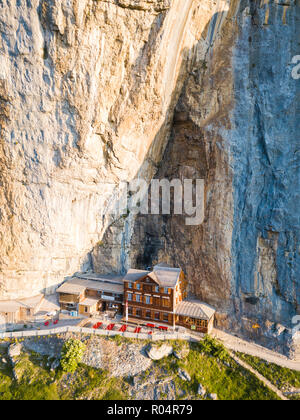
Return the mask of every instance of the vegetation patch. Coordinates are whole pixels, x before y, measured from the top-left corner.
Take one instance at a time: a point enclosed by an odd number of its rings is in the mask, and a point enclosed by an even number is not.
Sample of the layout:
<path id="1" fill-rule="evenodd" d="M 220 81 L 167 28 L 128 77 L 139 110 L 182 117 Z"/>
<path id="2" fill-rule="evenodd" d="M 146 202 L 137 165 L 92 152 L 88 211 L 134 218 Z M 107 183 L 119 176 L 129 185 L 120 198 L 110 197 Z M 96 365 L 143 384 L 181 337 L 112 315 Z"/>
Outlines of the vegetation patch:
<path id="1" fill-rule="evenodd" d="M 81 364 L 78 365 L 76 372 L 72 373 L 65 373 L 61 368 L 56 371 L 51 371 L 49 365 L 47 357 L 43 357 L 31 352 L 25 352 L 17 360 L 14 368 L 9 362 L 4 363 L 0 360 L 0 400 L 74 400 L 129 399 L 127 394 L 128 384 L 124 379 L 110 377 L 109 373 L 104 371 L 95 369 Z M 15 381 L 13 370 L 15 370 L 19 379 Z"/>
<path id="2" fill-rule="evenodd" d="M 86 347 L 84 343 L 79 340 L 75 339 L 70 339 L 65 342 L 62 349 L 61 360 L 61 366 L 64 372 L 74 373 L 77 369 L 78 365 L 82 360 Z"/>
<path id="3" fill-rule="evenodd" d="M 283 392 L 290 392 L 295 389 L 300 391 L 300 372 L 288 369 L 266 361 L 256 357 L 242 353 L 237 353 L 238 357 L 243 360 L 256 370 L 267 379 L 280 390 Z M 290 398 L 293 399 L 300 399 L 300 394 L 296 394 Z"/>
<path id="4" fill-rule="evenodd" d="M 90 346 L 87 336 L 84 344 L 75 338 L 65 340 L 62 352 L 62 364 L 55 370 L 51 369 L 53 357 L 40 355 L 31 351 L 24 352 L 11 363 L 7 355 L 7 346 L 0 347 L 0 400 L 118 400 L 136 398 L 149 398 L 153 393 L 154 387 L 158 399 L 176 398 L 178 400 L 209 399 L 216 393 L 219 400 L 277 400 L 278 396 L 270 390 L 250 372 L 237 364 L 221 343 L 209 337 L 198 343 L 189 343 L 181 341 L 163 342 L 173 346 L 174 351 L 182 354 L 183 358 L 176 358 L 173 354 L 158 361 L 153 362 L 146 371 L 133 377 L 113 377 L 110 371 L 89 367 L 80 362 L 84 346 Z M 244 360 L 284 392 L 292 388 L 300 388 L 300 373 L 279 367 L 249 356 L 239 354 L 240 358 Z M 118 338 L 108 338 L 121 346 L 114 346 L 119 351 L 123 350 L 123 344 L 134 344 L 132 339 Z M 181 372 L 187 372 L 186 381 Z M 199 389 L 206 391 L 197 393 Z M 183 352 L 184 348 L 190 351 Z M 149 343 L 145 341 L 143 345 Z"/>
<path id="5" fill-rule="evenodd" d="M 201 397 L 196 394 L 200 383 L 205 389 L 208 396 L 212 394 L 217 394 L 219 400 L 278 400 L 277 395 L 270 390 L 249 371 L 239 366 L 230 356 L 224 346 L 211 338 L 207 336 L 201 343 L 190 343 L 190 353 L 185 360 L 178 360 L 173 356 L 156 362 L 156 365 L 165 371 L 168 375 L 174 375 L 174 380 L 176 387 L 180 392 L 177 396 L 178 399 L 200 399 Z M 177 376 L 178 369 L 184 369 L 191 377 L 191 381 L 184 381 Z"/>

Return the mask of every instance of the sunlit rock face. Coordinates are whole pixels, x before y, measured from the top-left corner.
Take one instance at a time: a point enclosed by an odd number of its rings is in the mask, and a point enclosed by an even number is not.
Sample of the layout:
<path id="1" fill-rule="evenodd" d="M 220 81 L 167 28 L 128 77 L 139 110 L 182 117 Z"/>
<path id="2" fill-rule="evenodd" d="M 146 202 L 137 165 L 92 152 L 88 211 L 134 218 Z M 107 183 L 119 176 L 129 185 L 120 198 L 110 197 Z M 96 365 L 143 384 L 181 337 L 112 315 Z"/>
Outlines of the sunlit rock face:
<path id="1" fill-rule="evenodd" d="M 150 1 L 124 0 L 98 1 L 94 0 L 58 1 L 52 0 L 13 0 L 0 2 L 0 119 L 1 123 L 0 146 L 1 183 L 0 198 L 0 265 L 1 299 L 30 295 L 45 290 L 49 292 L 68 275 L 78 271 L 92 268 L 90 252 L 100 243 L 108 225 L 117 224 L 116 235 L 121 238 L 109 260 L 94 258 L 95 269 L 120 271 L 126 269 L 128 250 L 120 250 L 130 235 L 130 229 L 124 229 L 124 223 L 108 216 L 106 209 L 115 199 L 114 186 L 131 180 L 140 172 L 145 179 L 150 180 L 154 174 L 168 140 L 173 111 L 187 72 L 186 64 L 199 33 L 197 26 L 198 19 L 208 21 L 216 5 L 205 4 L 199 9 L 202 2 L 189 0 L 154 0 Z"/>
<path id="2" fill-rule="evenodd" d="M 203 0 L 75 0 L 5 1 L 0 3 L 0 275 L 0 297 L 4 299 L 30 296 L 44 290 L 49 292 L 67 276 L 79 271 L 122 272 L 131 266 L 146 268 L 162 260 L 183 268 L 189 281 L 190 291 L 217 308 L 219 326 L 251 329 L 253 321 L 290 324 L 292 315 L 299 311 L 300 294 L 299 237 L 299 81 L 291 77 L 293 56 L 299 55 L 299 1 Z M 119 200 L 114 187 L 141 176 L 148 182 L 155 176 L 161 178 L 205 178 L 205 222 L 198 227 L 185 226 L 185 219 L 179 216 L 110 216 L 107 210 Z"/>
<path id="3" fill-rule="evenodd" d="M 230 3 L 229 9 L 215 15 L 201 36 L 212 41 L 203 62 L 195 59 L 177 104 L 170 140 L 157 174 L 158 178 L 181 178 L 190 175 L 206 179 L 206 215 L 204 224 L 197 228 L 186 227 L 183 218 L 178 216 L 149 218 L 141 217 L 137 221 L 132 242 L 132 258 L 139 265 L 151 265 L 152 261 L 165 260 L 182 266 L 188 275 L 191 292 L 219 308 L 218 322 L 221 327 L 245 331 L 256 339 L 262 333 L 273 338 L 273 327 L 276 322 L 292 327 L 292 316 L 300 311 L 299 220 L 300 213 L 298 208 L 300 188 L 299 149 L 299 103 L 300 83 L 291 76 L 293 67 L 292 58 L 299 53 L 300 11 L 299 2 L 243 1 Z M 252 329 L 255 322 L 260 324 L 261 330 Z"/>

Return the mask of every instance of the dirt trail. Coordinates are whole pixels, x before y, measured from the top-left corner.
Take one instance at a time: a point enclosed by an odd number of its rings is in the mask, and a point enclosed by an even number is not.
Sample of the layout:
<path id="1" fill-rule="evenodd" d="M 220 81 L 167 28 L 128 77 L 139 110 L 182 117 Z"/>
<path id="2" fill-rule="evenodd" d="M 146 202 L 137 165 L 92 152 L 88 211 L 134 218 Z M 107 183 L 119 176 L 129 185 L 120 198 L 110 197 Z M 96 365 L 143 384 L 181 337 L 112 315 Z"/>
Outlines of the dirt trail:
<path id="1" fill-rule="evenodd" d="M 223 342 L 224 345 L 229 349 L 233 351 L 244 353 L 253 356 L 258 357 L 270 363 L 273 363 L 285 368 L 300 371 L 300 362 L 298 361 L 292 360 L 280 354 L 275 352 L 256 344 L 247 341 L 224 332 L 214 328 L 212 335 L 216 338 Z"/>
<path id="2" fill-rule="evenodd" d="M 234 353 L 230 352 L 229 352 L 231 356 L 239 365 L 248 370 L 253 374 L 270 389 L 275 393 L 276 393 L 279 398 L 285 401 L 286 401 L 290 400 L 277 388 L 268 380 L 257 371 L 245 362 L 238 358 Z"/>

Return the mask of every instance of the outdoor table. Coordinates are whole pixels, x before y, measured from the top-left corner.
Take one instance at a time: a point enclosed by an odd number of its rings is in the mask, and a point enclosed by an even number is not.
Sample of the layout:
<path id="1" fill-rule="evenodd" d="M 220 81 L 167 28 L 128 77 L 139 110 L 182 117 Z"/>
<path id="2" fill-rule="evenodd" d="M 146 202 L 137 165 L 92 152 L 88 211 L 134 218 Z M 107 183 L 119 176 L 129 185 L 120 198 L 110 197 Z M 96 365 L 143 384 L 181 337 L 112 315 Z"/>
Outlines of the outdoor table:
<path id="1" fill-rule="evenodd" d="M 168 327 L 163 326 L 159 326 L 158 328 L 163 331 L 168 331 Z"/>

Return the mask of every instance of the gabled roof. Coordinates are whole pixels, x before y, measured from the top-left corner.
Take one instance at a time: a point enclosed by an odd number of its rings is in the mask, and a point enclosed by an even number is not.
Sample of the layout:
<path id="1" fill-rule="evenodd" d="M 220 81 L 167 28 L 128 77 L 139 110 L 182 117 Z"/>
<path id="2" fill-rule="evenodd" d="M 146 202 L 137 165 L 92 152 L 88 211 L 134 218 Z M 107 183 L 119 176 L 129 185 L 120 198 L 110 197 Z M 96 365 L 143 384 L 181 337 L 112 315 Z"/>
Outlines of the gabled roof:
<path id="1" fill-rule="evenodd" d="M 149 271 L 133 269 L 130 269 L 127 273 L 125 277 L 124 276 L 124 281 L 131 282 L 135 282 L 145 277 L 151 273 Z"/>
<path id="2" fill-rule="evenodd" d="M 114 293 L 123 294 L 124 292 L 123 284 L 115 282 L 111 282 L 98 280 L 92 280 L 77 278 L 77 277 L 69 280 L 62 284 L 55 292 L 70 294 L 79 295 L 87 289 Z"/>
<path id="3" fill-rule="evenodd" d="M 156 272 L 152 272 L 147 276 L 150 278 L 156 283 L 159 285 L 160 284 L 158 279 L 155 273 Z"/>
<path id="4" fill-rule="evenodd" d="M 21 308 L 33 309 L 37 309 L 42 302 L 44 298 L 44 296 L 40 294 L 40 295 L 35 296 L 30 298 L 25 298 L 20 300 L 4 301 L 0 301 L 0 312 L 5 313 L 14 313 L 16 312 Z"/>
<path id="5" fill-rule="evenodd" d="M 79 304 L 79 305 L 84 306 L 91 307 L 96 305 L 97 303 L 98 305 L 99 299 L 87 298 L 85 300 L 80 303 Z"/>
<path id="6" fill-rule="evenodd" d="M 14 313 L 18 311 L 19 311 L 22 306 L 21 304 L 16 301 L 1 301 L 0 304 L 0 313 Z"/>
<path id="7" fill-rule="evenodd" d="M 148 276 L 150 278 L 161 287 L 175 288 L 179 278 L 181 272 L 181 268 L 173 268 L 166 264 L 161 264 L 155 266 L 152 272 L 143 270 L 130 269 L 124 279 L 124 281 L 133 282 L 139 281 Z"/>
<path id="8" fill-rule="evenodd" d="M 187 300 L 180 302 L 177 306 L 174 312 L 178 315 L 184 316 L 188 316 L 192 318 L 204 320 L 208 320 L 208 322 L 215 313 L 216 312 L 214 308 L 209 305 L 194 299 L 187 299 Z"/>
<path id="9" fill-rule="evenodd" d="M 153 272 L 157 279 L 159 284 L 161 287 L 165 287 L 174 288 L 176 285 L 179 279 L 180 274 L 182 270 L 179 268 L 173 268 L 169 266 L 164 264 L 160 264 L 160 265 L 155 266 Z"/>
<path id="10" fill-rule="evenodd" d="M 56 292 L 70 294 L 79 295 L 85 291 L 87 282 L 86 280 L 82 280 L 78 278 L 73 278 L 63 283 L 57 290 L 56 288 Z"/>
<path id="11" fill-rule="evenodd" d="M 123 284 L 123 276 L 114 274 L 110 274 L 104 275 L 96 273 L 89 273 L 85 274 L 77 274 L 73 277 L 76 277 L 80 279 L 105 282 L 109 283 L 121 284 Z"/>

